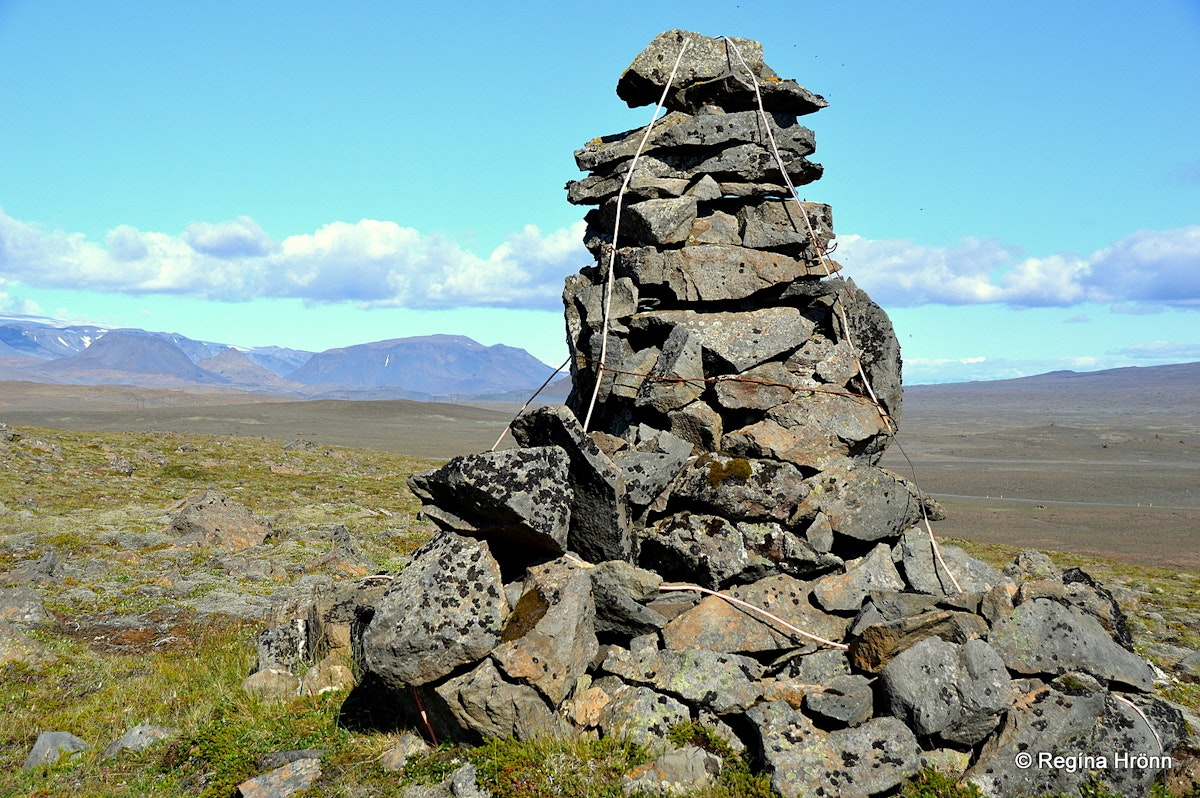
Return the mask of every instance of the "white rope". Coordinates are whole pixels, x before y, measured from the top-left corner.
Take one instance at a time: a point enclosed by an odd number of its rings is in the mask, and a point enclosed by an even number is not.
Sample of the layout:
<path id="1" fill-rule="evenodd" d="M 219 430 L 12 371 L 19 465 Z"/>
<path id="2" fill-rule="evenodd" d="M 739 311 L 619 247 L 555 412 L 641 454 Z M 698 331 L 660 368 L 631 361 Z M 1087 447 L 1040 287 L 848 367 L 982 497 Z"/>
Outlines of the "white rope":
<path id="1" fill-rule="evenodd" d="M 787 171 L 771 128 L 771 124 L 763 103 L 758 80 L 732 39 L 724 38 L 726 46 L 732 50 L 749 76 L 755 95 L 759 114 L 775 159 L 785 184 L 798 205 L 811 241 L 827 277 L 833 276 L 825 253 L 817 239 L 806 209 Z M 859 349 L 854 343 L 851 326 L 845 308 L 845 303 L 839 300 L 835 303 L 846 339 L 855 355 L 855 360 L 859 375 L 869 395 L 886 426 L 894 433 L 897 427 L 878 399 L 866 374 L 859 355 Z M 918 496 L 918 502 L 935 558 L 949 577 L 957 593 L 963 593 L 961 586 L 944 560 L 928 519 L 923 503 Z"/>
<path id="2" fill-rule="evenodd" d="M 623 200 L 634 173 L 636 166 L 665 102 L 684 54 L 691 43 L 691 37 L 684 40 L 659 101 L 631 162 L 617 197 L 615 221 L 611 244 L 603 307 L 601 351 L 595 377 L 595 384 L 583 424 L 584 433 L 589 430 L 591 418 L 596 404 L 606 364 L 612 295 L 615 281 L 615 264 Z"/>
<path id="3" fill-rule="evenodd" d="M 1138 706 L 1128 699 L 1115 693 L 1109 693 L 1113 698 L 1124 703 L 1133 709 L 1143 720 L 1154 736 L 1159 746 L 1160 752 L 1165 752 L 1165 748 L 1162 741 L 1161 737 L 1144 712 Z"/>
<path id="4" fill-rule="evenodd" d="M 823 645 L 841 650 L 849 650 L 848 645 L 825 639 L 804 630 L 763 609 L 735 597 L 695 585 L 683 584 L 664 584 L 659 587 L 659 591 L 693 591 L 717 597 L 737 606 L 757 613 L 784 627 L 795 634 Z"/>

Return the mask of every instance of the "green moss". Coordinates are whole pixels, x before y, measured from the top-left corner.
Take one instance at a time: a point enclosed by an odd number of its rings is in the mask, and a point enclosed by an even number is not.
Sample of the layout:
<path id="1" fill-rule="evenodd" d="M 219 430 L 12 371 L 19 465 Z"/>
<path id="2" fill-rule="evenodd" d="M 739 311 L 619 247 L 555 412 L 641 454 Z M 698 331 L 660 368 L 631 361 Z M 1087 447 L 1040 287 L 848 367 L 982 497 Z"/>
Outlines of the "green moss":
<path id="1" fill-rule="evenodd" d="M 532 589 L 523 593 L 509 617 L 501 634 L 501 642 L 508 642 L 526 636 L 545 615 L 549 608 L 549 604 L 537 589 Z"/>
<path id="2" fill-rule="evenodd" d="M 743 756 L 737 752 L 711 727 L 696 721 L 688 721 L 672 727 L 668 733 L 668 740 L 677 746 L 694 746 L 719 756 L 724 762 L 717 784 L 701 793 L 707 798 L 770 798 L 774 795 L 768 775 L 752 773 L 749 764 Z"/>
<path id="3" fill-rule="evenodd" d="M 904 798 L 981 798 L 982 794 L 976 784 L 959 785 L 956 778 L 937 769 L 926 767 L 904 785 L 900 794 Z"/>
<path id="4" fill-rule="evenodd" d="M 708 474 L 706 479 L 710 487 L 716 488 L 732 479 L 744 482 L 753 475 L 753 467 L 747 458 L 732 458 L 725 462 L 710 457 L 707 461 Z"/>

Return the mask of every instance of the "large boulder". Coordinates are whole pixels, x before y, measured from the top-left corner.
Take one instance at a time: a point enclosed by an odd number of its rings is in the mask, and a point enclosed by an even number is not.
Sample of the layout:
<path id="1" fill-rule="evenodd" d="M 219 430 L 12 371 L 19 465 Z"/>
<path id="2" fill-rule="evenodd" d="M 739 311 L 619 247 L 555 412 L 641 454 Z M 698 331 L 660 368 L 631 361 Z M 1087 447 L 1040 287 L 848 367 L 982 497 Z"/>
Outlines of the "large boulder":
<path id="1" fill-rule="evenodd" d="M 811 795 L 868 796 L 894 789 L 919 769 L 920 748 L 912 731 L 900 721 L 891 717 L 878 717 L 860 725 L 827 732 L 818 729 L 809 718 L 783 701 L 757 705 L 746 714 L 758 739 L 758 748 L 774 790 L 786 798 Z"/>
<path id="2" fill-rule="evenodd" d="M 1127 796 L 1148 795 L 1157 776 L 1172 763 L 1170 756 L 1186 731 L 1179 711 L 1159 699 L 1099 691 L 1081 695 L 1068 695 L 1040 684 L 1017 698 L 998 733 L 984 742 L 974 763 L 961 779 L 978 785 L 988 796 L 1075 794 L 1091 779 L 1113 794 Z"/>
<path id="3" fill-rule="evenodd" d="M 511 546 L 520 546 L 560 553 L 567 548 L 572 496 L 569 491 L 570 460 L 566 451 L 556 446 L 540 446 L 496 451 L 458 457 L 438 469 L 413 475 L 409 480 L 409 487 L 424 503 L 423 513 L 444 530 L 497 539 Z"/>
<path id="4" fill-rule="evenodd" d="M 1019 674 L 1056 676 L 1071 671 L 1083 671 L 1107 682 L 1111 682 L 1147 693 L 1153 687 L 1154 670 L 1148 662 L 1118 644 L 1096 619 L 1072 605 L 1065 605 L 1047 598 L 1038 598 L 1021 604 L 1007 617 L 994 624 L 989 640 L 1010 670 Z"/>
<path id="5" fill-rule="evenodd" d="M 1008 709 L 1015 697 L 1011 679 L 1001 659 L 986 642 L 976 639 L 957 645 L 931 636 L 897 655 L 879 672 L 882 691 L 890 713 L 906 722 L 919 737 L 937 737 L 948 743 L 968 746 L 982 741 L 999 723 L 1001 714 Z"/>
<path id="6" fill-rule="evenodd" d="M 486 656 L 500 641 L 509 610 L 498 563 L 493 559 L 485 542 L 445 532 L 417 551 L 409 565 L 397 575 L 391 587 L 379 600 L 357 646 L 365 669 L 395 689 L 430 683 Z"/>

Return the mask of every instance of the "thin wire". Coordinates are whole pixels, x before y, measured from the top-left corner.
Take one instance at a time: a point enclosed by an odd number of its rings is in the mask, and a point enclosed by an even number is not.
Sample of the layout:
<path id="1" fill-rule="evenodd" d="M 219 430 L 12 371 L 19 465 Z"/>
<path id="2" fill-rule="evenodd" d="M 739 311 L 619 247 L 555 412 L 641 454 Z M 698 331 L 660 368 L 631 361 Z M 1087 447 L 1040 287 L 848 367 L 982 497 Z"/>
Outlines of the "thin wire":
<path id="1" fill-rule="evenodd" d="M 504 429 L 489 451 L 495 451 L 504 437 L 511 429 L 512 425 L 524 412 L 538 395 L 549 385 L 550 381 L 562 371 L 570 361 L 569 356 L 543 383 L 528 399 Z"/>
<path id="2" fill-rule="evenodd" d="M 828 278 L 832 275 L 824 249 L 819 243 L 805 207 L 786 169 L 771 128 L 770 120 L 766 113 L 759 87 L 759 82 L 738 48 L 730 39 L 723 37 L 727 48 L 732 49 L 749 76 L 756 98 L 759 114 L 770 145 L 784 182 L 799 206 L 810 238 Z M 877 397 L 863 367 L 859 351 L 853 339 L 852 330 L 845 308 L 845 303 L 839 290 L 835 304 L 845 337 L 855 355 L 855 363 L 866 390 L 887 427 L 895 433 L 898 428 Z M 918 495 L 918 502 L 935 558 L 949 577 L 957 593 L 963 593 L 962 589 L 953 572 L 945 562 L 933 532 L 923 503 Z M 912 469 L 914 485 L 917 483 L 915 469 L 902 447 L 898 447 Z M 918 494 L 923 494 L 918 484 Z"/>
<path id="3" fill-rule="evenodd" d="M 614 228 L 610 249 L 606 288 L 603 304 L 602 337 L 599 364 L 595 377 L 595 384 L 583 424 L 584 433 L 589 430 L 591 418 L 597 401 L 606 365 L 612 296 L 615 282 L 615 264 L 623 200 L 635 170 L 636 166 L 665 102 L 684 54 L 691 43 L 691 36 L 684 40 L 650 122 L 631 161 L 617 198 Z"/>
<path id="4" fill-rule="evenodd" d="M 774 156 L 785 184 L 799 206 L 811 240 L 827 277 L 831 277 L 832 273 L 823 249 L 818 241 L 807 212 L 795 186 L 788 174 L 771 128 L 770 120 L 766 113 L 757 78 L 743 57 L 738 47 L 729 39 L 722 36 L 727 48 L 731 48 L 750 78 L 754 91 L 760 117 Z M 865 387 L 885 423 L 891 430 L 893 422 L 875 394 L 858 355 L 859 350 L 851 336 L 851 327 L 847 318 L 843 302 L 837 302 L 837 307 L 846 338 L 855 354 L 856 365 Z"/>

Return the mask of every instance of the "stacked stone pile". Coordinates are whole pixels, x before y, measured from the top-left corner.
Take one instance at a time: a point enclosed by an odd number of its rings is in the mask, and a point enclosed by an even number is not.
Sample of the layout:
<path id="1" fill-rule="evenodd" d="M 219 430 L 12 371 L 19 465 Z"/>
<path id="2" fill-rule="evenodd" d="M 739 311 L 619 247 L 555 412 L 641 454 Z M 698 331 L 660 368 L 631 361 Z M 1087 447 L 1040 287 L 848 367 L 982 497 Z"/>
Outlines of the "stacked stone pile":
<path id="1" fill-rule="evenodd" d="M 1164 760 L 1133 768 L 1113 761 L 1113 752 L 1168 757 L 1186 734 L 1178 707 L 1151 695 L 1156 671 L 1133 651 L 1121 611 L 1108 592 L 1079 571 L 1063 573 L 1031 553 L 1002 573 L 948 545 L 938 554 L 920 522 L 922 498 L 913 485 L 876 465 L 895 432 L 901 397 L 899 348 L 886 314 L 837 272 L 824 253 L 833 234 L 828 206 L 789 201 L 758 116 L 755 81 L 793 184 L 816 179 L 812 133 L 795 121 L 826 102 L 766 67 L 758 43 L 731 39 L 755 75 L 752 81 L 726 42 L 672 30 L 653 41 L 619 80 L 618 94 L 632 105 L 657 101 L 685 38 L 691 43 L 624 196 L 607 330 L 604 301 L 618 194 L 644 130 L 594 140 L 576 154 L 589 176 L 568 186 L 571 201 L 594 204 L 586 238 L 597 264 L 568 279 L 564 296 L 574 389 L 567 406 L 533 411 L 513 424 L 516 448 L 461 457 L 409 481 L 438 530 L 379 598 L 359 610 L 352 641 L 365 681 L 391 698 L 386 710 L 443 740 L 581 733 L 618 736 L 665 750 L 657 766 L 630 776 L 630 791 L 684 783 L 697 786 L 720 768 L 720 760 L 702 751 L 667 749 L 666 732 L 681 721 L 703 720 L 748 754 L 781 795 L 871 795 L 893 789 L 930 761 L 953 769 L 995 796 L 1074 790 L 1093 772 L 1120 795 L 1146 794 Z M 1091 768 L 1020 767 L 1019 753 L 1108 754 L 1108 761 Z M 601 383 L 589 430 L 583 429 L 598 375 Z"/>

